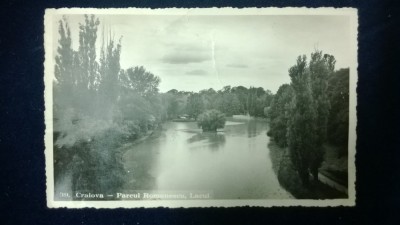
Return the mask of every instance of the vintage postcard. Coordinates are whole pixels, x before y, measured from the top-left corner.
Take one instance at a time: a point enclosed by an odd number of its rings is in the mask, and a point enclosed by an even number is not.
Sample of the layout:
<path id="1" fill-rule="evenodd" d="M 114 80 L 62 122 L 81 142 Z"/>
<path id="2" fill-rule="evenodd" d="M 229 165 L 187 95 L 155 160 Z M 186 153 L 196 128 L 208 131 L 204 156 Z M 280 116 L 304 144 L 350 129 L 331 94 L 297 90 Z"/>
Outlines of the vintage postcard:
<path id="1" fill-rule="evenodd" d="M 120 9 L 66 8 L 62 9 L 47 9 L 44 16 L 45 34 L 45 145 L 48 207 L 84 208 L 187 207 L 286 206 L 355 206 L 356 101 L 357 67 L 357 38 L 358 18 L 356 8 L 218 8 Z"/>

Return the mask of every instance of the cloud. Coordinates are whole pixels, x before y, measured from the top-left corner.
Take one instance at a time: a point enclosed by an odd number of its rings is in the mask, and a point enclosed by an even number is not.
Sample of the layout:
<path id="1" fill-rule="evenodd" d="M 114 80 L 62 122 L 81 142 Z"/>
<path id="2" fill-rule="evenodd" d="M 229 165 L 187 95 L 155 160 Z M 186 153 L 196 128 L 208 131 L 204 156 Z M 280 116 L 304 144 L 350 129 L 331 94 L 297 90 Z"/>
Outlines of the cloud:
<path id="1" fill-rule="evenodd" d="M 199 63 L 211 60 L 210 48 L 206 42 L 197 41 L 193 42 L 185 42 L 175 43 L 177 42 L 169 43 L 164 44 L 168 49 L 166 54 L 161 59 L 163 63 L 174 64 L 180 64 Z"/>
<path id="2" fill-rule="evenodd" d="M 229 64 L 225 65 L 228 67 L 239 68 L 248 68 L 248 65 L 237 63 L 231 63 L 233 64 Z"/>
<path id="3" fill-rule="evenodd" d="M 198 70 L 194 70 L 186 72 L 185 74 L 190 75 L 194 75 L 199 76 L 208 74 L 207 73 L 206 71 L 197 69 Z"/>
<path id="4" fill-rule="evenodd" d="M 162 58 L 162 62 L 170 64 L 184 64 L 195 63 L 199 63 L 210 60 L 210 58 L 208 55 L 202 54 L 196 54 L 196 52 L 177 52 L 175 53 L 171 53 L 166 55 Z"/>

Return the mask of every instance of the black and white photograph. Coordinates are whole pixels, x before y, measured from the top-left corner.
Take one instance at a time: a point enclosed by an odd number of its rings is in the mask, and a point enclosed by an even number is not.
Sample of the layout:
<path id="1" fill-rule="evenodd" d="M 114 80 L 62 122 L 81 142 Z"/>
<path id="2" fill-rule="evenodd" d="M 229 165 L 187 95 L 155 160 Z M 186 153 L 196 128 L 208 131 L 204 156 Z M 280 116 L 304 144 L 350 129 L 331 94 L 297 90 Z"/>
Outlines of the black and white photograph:
<path id="1" fill-rule="evenodd" d="M 350 8 L 267 8 L 119 9 L 46 9 L 45 24 L 45 144 L 48 207 L 94 208 L 176 207 L 249 206 L 351 206 L 355 204 L 355 173 L 357 54 L 357 10 Z"/>

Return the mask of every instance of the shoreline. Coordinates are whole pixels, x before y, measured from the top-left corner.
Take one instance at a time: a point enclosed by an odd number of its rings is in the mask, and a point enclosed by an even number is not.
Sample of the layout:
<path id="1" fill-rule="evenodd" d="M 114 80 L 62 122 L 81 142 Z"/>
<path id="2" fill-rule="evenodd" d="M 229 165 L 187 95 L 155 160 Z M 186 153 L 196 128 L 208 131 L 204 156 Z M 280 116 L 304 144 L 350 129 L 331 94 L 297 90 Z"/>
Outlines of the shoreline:
<path id="1" fill-rule="evenodd" d="M 273 164 L 272 168 L 276 174 L 281 185 L 284 188 L 296 198 L 299 199 L 336 199 L 347 198 L 348 196 L 347 188 L 339 184 L 325 176 L 321 172 L 321 167 L 318 177 L 321 178 L 318 182 L 311 182 L 309 187 L 304 187 L 298 177 L 297 173 L 294 169 L 291 163 L 288 152 L 287 148 L 281 148 L 272 140 L 268 143 L 268 147 L 270 151 L 271 160 Z"/>
<path id="2" fill-rule="evenodd" d="M 159 125 L 158 127 L 139 138 L 131 141 L 127 141 L 126 143 L 121 144 L 121 146 L 117 148 L 117 151 L 122 151 L 120 152 L 124 153 L 130 149 L 130 148 L 143 142 L 148 140 L 153 139 L 160 137 L 163 130 L 163 129 L 162 125 Z"/>

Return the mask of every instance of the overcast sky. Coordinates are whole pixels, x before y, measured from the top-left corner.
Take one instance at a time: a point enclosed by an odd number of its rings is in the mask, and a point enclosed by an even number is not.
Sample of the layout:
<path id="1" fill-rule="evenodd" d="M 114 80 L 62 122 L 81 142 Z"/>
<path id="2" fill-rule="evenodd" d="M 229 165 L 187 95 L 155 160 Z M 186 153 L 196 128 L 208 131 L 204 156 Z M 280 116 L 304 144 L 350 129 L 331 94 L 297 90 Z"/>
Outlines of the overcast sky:
<path id="1" fill-rule="evenodd" d="M 287 71 L 295 62 L 298 55 L 305 54 L 309 56 L 316 49 L 334 55 L 337 61 L 336 68 L 349 67 L 351 62 L 349 16 L 274 16 L 268 15 L 248 16 L 244 15 L 236 16 L 185 16 L 105 15 L 99 16 L 102 28 L 111 29 L 116 39 L 122 36 L 121 68 L 125 69 L 135 66 L 143 66 L 149 71 L 161 78 L 160 91 L 165 92 L 171 89 L 194 91 L 211 88 L 218 90 L 227 85 L 236 86 L 241 85 L 247 87 L 253 86 L 268 89 L 275 93 L 280 85 L 291 82 Z M 76 50 L 78 39 L 78 23 L 83 21 L 83 15 L 68 15 L 68 20 L 72 29 L 74 45 Z M 101 33 L 97 42 L 101 44 Z M 55 24 L 54 31 L 58 30 Z"/>

